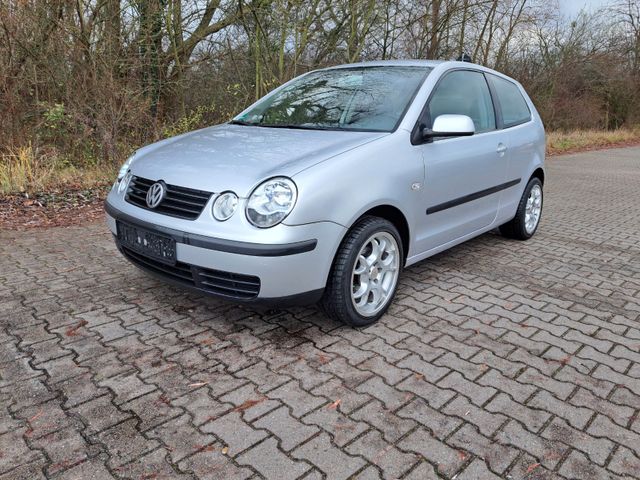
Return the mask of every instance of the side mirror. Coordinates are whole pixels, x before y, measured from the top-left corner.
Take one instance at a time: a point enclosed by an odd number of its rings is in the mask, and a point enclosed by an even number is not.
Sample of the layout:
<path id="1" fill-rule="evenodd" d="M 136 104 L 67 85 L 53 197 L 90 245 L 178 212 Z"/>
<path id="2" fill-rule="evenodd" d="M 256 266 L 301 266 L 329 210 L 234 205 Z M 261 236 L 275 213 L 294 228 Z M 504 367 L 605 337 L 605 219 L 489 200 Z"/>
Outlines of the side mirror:
<path id="1" fill-rule="evenodd" d="M 429 140 L 438 137 L 448 137 L 471 136 L 475 134 L 475 127 L 472 119 L 465 115 L 444 114 L 437 117 L 433 123 L 433 129 L 425 128 L 422 131 L 422 138 Z"/>

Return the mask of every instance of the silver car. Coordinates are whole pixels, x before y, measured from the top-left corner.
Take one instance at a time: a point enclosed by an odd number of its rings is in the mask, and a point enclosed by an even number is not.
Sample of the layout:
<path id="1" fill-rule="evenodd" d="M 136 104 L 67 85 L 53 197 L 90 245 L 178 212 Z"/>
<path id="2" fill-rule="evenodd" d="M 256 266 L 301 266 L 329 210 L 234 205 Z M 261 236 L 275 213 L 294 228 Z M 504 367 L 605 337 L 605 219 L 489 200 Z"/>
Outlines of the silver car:
<path id="1" fill-rule="evenodd" d="M 507 237 L 526 240 L 534 234 L 540 220 L 543 200 L 545 136 L 540 116 L 520 84 L 500 73 L 471 63 L 424 61 L 388 61 L 353 64 L 314 71 L 295 78 L 258 101 L 228 123 L 170 138 L 139 149 L 122 167 L 106 202 L 107 223 L 123 256 L 145 271 L 197 291 L 236 301 L 283 305 L 319 303 L 327 314 L 355 327 L 371 324 L 384 314 L 395 294 L 401 269 L 497 227 Z"/>

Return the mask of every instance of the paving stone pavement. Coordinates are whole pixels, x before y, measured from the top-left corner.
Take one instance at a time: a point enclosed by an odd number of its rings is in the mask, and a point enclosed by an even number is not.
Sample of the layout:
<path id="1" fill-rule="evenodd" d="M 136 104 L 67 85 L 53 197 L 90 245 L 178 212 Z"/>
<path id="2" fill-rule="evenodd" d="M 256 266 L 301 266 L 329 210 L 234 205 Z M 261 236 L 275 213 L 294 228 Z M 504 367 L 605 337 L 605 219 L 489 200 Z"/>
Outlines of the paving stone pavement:
<path id="1" fill-rule="evenodd" d="M 329 321 L 312 308 L 258 312 L 170 288 L 144 275 L 119 256 L 103 223 L 71 228 L 0 233 L 0 479 L 249 479 L 423 479 L 440 478 L 475 479 L 640 478 L 640 147 L 551 158 L 548 162 L 545 209 L 539 232 L 530 242 L 507 241 L 492 232 L 405 270 L 394 306 L 377 325 L 357 331 Z"/>

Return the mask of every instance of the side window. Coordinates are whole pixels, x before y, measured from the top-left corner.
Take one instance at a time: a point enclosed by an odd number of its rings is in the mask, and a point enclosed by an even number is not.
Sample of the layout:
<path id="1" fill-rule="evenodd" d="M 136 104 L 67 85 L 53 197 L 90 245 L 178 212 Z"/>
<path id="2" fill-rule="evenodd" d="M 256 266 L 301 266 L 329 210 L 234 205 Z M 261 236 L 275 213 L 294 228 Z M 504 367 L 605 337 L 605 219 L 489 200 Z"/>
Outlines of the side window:
<path id="1" fill-rule="evenodd" d="M 433 121 L 439 116 L 445 114 L 456 114 L 469 116 L 474 122 L 476 133 L 480 133 L 496 129 L 496 122 L 494 108 L 488 86 L 483 73 L 465 70 L 460 70 L 447 73 L 437 86 L 429 102 L 428 109 L 428 124 L 432 125 Z"/>
<path id="2" fill-rule="evenodd" d="M 507 127 L 514 126 L 531 120 L 531 113 L 526 102 L 517 85 L 512 82 L 490 74 L 488 76 L 493 88 L 496 93 L 499 105 L 501 110 L 504 126 Z"/>

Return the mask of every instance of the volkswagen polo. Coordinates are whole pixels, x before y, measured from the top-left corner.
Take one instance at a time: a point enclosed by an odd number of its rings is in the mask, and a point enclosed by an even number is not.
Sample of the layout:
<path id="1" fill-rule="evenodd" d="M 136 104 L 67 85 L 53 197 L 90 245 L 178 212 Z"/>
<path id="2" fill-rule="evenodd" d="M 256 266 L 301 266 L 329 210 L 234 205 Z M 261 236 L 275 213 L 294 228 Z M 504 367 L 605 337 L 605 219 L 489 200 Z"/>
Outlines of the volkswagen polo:
<path id="1" fill-rule="evenodd" d="M 227 123 L 169 138 L 139 149 L 122 167 L 106 201 L 107 223 L 122 254 L 135 265 L 162 278 L 197 291 L 235 301 L 277 305 L 318 303 L 328 315 L 355 327 L 373 323 L 383 315 L 395 295 L 401 269 L 497 227 L 507 237 L 524 240 L 533 236 L 540 220 L 543 200 L 545 137 L 542 121 L 522 86 L 510 77 L 471 63 L 424 61 L 386 61 L 345 65 L 309 72 L 277 88 Z"/>

